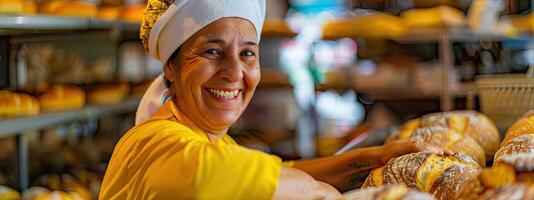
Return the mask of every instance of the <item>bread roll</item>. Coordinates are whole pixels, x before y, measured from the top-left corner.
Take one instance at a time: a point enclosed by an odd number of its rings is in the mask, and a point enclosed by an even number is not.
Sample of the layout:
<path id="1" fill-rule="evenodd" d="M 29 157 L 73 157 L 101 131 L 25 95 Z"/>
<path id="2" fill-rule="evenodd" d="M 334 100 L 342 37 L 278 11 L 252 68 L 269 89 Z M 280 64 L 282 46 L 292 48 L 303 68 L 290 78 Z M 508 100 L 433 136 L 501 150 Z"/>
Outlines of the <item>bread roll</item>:
<path id="1" fill-rule="evenodd" d="M 113 21 L 119 19 L 120 12 L 120 8 L 119 7 L 109 6 L 104 6 L 98 8 L 97 18 L 105 20 Z"/>
<path id="2" fill-rule="evenodd" d="M 479 163 L 482 167 L 486 165 L 485 155 L 483 150 L 478 143 L 468 136 L 459 133 L 446 127 L 442 127 L 436 126 L 437 127 L 419 128 L 415 129 L 414 131 L 408 132 L 399 136 L 399 139 L 417 138 L 418 137 L 423 139 L 426 143 L 434 145 L 442 148 L 446 148 L 456 153 L 461 153 L 465 155 L 469 156 Z"/>
<path id="3" fill-rule="evenodd" d="M 451 112 L 445 112 L 429 114 L 425 115 L 420 118 L 409 121 L 401 127 L 399 131 L 387 140 L 393 140 L 397 138 L 409 138 L 409 137 L 415 129 L 425 127 L 432 127 L 437 126 L 446 127 L 463 135 L 468 136 L 475 140 L 483 149 L 486 156 L 486 160 L 492 160 L 495 153 L 499 149 L 500 136 L 497 129 L 491 120 L 483 114 L 472 111 L 455 111 Z"/>
<path id="4" fill-rule="evenodd" d="M 5 91 L 0 91 L 0 117 L 23 116 L 33 116 L 38 114 L 40 109 L 39 106 L 39 102 L 33 97 L 29 95 L 21 93 L 15 93 L 3 90 Z"/>
<path id="5" fill-rule="evenodd" d="M 57 8 L 61 7 L 69 2 L 65 0 L 49 0 L 51 1 L 46 1 L 41 4 L 40 3 L 40 7 L 39 12 L 45 14 L 53 14 L 59 9 Z"/>
<path id="6" fill-rule="evenodd" d="M 496 163 L 500 162 L 503 158 L 503 157 L 515 154 L 529 154 L 534 153 L 534 132 L 532 132 L 533 134 L 522 135 L 514 138 L 509 141 L 496 152 L 494 159 L 494 163 Z"/>
<path id="7" fill-rule="evenodd" d="M 526 113 L 516 122 L 508 129 L 504 139 L 503 140 L 501 144 L 501 146 L 503 146 L 507 144 L 510 140 L 521 135 L 530 134 L 534 134 L 534 110 L 530 110 L 530 111 Z"/>
<path id="8" fill-rule="evenodd" d="M 121 12 L 120 17 L 120 19 L 125 21 L 134 23 L 139 24 L 142 22 L 144 14 L 144 10 L 146 6 L 147 5 L 142 4 L 140 5 L 124 7 Z"/>
<path id="9" fill-rule="evenodd" d="M 88 95 L 88 99 L 90 103 L 101 104 L 114 104 L 119 103 L 128 95 L 129 91 L 129 85 L 124 83 L 120 84 L 108 85 L 102 85 L 95 88 L 89 91 Z"/>
<path id="10" fill-rule="evenodd" d="M 82 1 L 73 1 L 61 5 L 57 7 L 57 9 L 52 13 L 56 15 L 69 16 L 81 17 L 88 18 L 92 18 L 97 16 L 97 9 L 96 5 L 93 4 L 88 2 Z"/>
<path id="11" fill-rule="evenodd" d="M 17 200 L 21 198 L 21 195 L 15 190 L 11 188 L 4 186 L 0 185 L 0 199 L 11 200 Z"/>
<path id="12" fill-rule="evenodd" d="M 45 93 L 40 96 L 41 108 L 46 111 L 61 111 L 66 110 L 77 109 L 82 108 L 85 104 L 85 93 L 79 88 L 74 86 L 60 85 L 54 85 L 49 91 Z"/>
<path id="13" fill-rule="evenodd" d="M 406 24 L 407 26 L 415 28 L 422 27 L 441 27 L 456 26 L 456 27 L 465 25 L 465 17 L 464 13 L 460 10 L 447 6 L 443 5 L 432 8 L 420 9 L 412 9 L 402 12 L 400 15 Z"/>
<path id="14" fill-rule="evenodd" d="M 394 184 L 396 185 L 391 185 L 375 187 L 366 188 L 348 192 L 343 195 L 345 200 L 431 200 L 436 199 L 432 195 L 408 188 L 404 185 L 400 184 Z"/>
<path id="15" fill-rule="evenodd" d="M 403 20 L 399 17 L 384 13 L 377 12 L 344 19 L 339 19 L 327 22 L 323 27 L 323 38 L 328 39 L 335 39 L 349 37 L 383 38 L 393 38 L 401 36 L 407 32 L 407 28 Z"/>
<path id="16" fill-rule="evenodd" d="M 511 185 L 508 185 L 491 189 L 485 192 L 484 193 L 478 200 L 513 200 L 511 199 L 518 200 L 530 200 L 534 199 L 534 188 L 530 186 L 522 184 L 515 184 Z"/>
<path id="17" fill-rule="evenodd" d="M 3 14 L 18 14 L 23 12 L 24 5 L 24 1 L 22 0 L 2 0 L 2 2 L 0 5 L 0 13 Z"/>
<path id="18" fill-rule="evenodd" d="M 385 166 L 373 170 L 367 178 L 362 187 L 363 188 L 374 186 L 399 183 L 404 184 L 411 188 L 416 188 L 424 192 L 428 192 L 432 194 L 438 199 L 454 199 L 463 184 L 471 178 L 476 176 L 481 168 L 474 160 L 469 157 L 460 154 L 456 154 L 452 156 L 441 156 L 425 152 L 418 152 L 391 159 Z"/>

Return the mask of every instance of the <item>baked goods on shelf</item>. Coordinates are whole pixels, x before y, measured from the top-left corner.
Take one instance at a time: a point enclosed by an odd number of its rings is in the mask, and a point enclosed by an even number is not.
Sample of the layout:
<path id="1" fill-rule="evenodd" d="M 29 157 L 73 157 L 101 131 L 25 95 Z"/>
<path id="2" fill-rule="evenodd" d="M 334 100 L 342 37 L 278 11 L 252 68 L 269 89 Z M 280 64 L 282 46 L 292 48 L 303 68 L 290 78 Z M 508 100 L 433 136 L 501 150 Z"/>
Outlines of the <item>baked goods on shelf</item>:
<path id="1" fill-rule="evenodd" d="M 405 184 L 411 188 L 416 188 L 424 192 L 428 192 L 434 195 L 438 199 L 454 199 L 459 192 L 463 184 L 477 175 L 481 168 L 474 160 L 467 156 L 460 154 L 455 154 L 451 156 L 443 156 L 425 152 L 420 152 L 406 155 L 391 159 L 385 166 L 374 169 L 369 175 L 361 188 L 391 184 Z"/>
<path id="2" fill-rule="evenodd" d="M 407 122 L 401 127 L 399 131 L 387 140 L 392 140 L 398 138 L 408 138 L 416 128 L 439 126 L 446 127 L 459 133 L 470 137 L 476 141 L 482 148 L 486 156 L 486 160 L 492 160 L 495 153 L 499 149 L 500 136 L 498 131 L 493 122 L 484 114 L 473 111 L 454 111 L 450 112 L 444 112 L 428 114 L 416 119 L 411 120 Z"/>
<path id="3" fill-rule="evenodd" d="M 42 111 L 61 111 L 66 110 L 77 109 L 82 108 L 85 104 L 85 95 L 84 91 L 77 87 L 68 85 L 53 85 L 50 90 L 41 95 L 39 99 L 41 104 Z"/>
<path id="4" fill-rule="evenodd" d="M 16 93 L 5 90 L 0 90 L 0 117 L 21 116 L 30 116 L 37 115 L 40 109 L 39 107 L 39 103 L 36 98 L 26 94 L 22 93 Z"/>
<path id="5" fill-rule="evenodd" d="M 404 185 L 400 184 L 393 185 L 389 185 L 369 188 L 356 190 L 347 192 L 343 194 L 344 198 L 342 199 L 351 200 L 431 200 L 436 199 L 432 195 L 415 190 L 409 188 Z"/>
<path id="6" fill-rule="evenodd" d="M 105 20 L 113 21 L 118 19 L 120 15 L 120 10 L 122 10 L 118 7 L 112 6 L 103 6 L 98 8 L 97 17 L 97 18 Z"/>
<path id="7" fill-rule="evenodd" d="M 21 195 L 15 190 L 6 186 L 0 185 L 0 199 L 11 200 L 16 200 L 21 199 Z"/>
<path id="8" fill-rule="evenodd" d="M 289 36 L 289 37 L 297 35 L 289 26 L 285 21 L 280 19 L 278 20 L 273 19 L 269 19 L 264 22 L 262 30 L 262 35 L 277 36 Z"/>
<path id="9" fill-rule="evenodd" d="M 139 24 L 142 22 L 144 14 L 144 10 L 146 6 L 147 5 L 141 4 L 140 5 L 130 6 L 129 6 L 122 8 L 122 10 L 120 14 L 120 19 L 125 21 L 134 23 Z"/>
<path id="10" fill-rule="evenodd" d="M 0 5 L 0 14 L 32 14 L 36 13 L 37 7 L 36 2 L 32 0 L 2 0 L 2 1 Z"/>
<path id="11" fill-rule="evenodd" d="M 38 177 L 37 181 L 36 181 L 38 185 L 42 186 L 52 191 L 49 195 L 53 195 L 54 192 L 62 192 L 64 196 L 77 196 L 79 199 L 90 200 L 96 199 L 96 197 L 92 196 L 88 188 L 71 175 L 65 174 L 59 175 L 45 175 Z"/>
<path id="12" fill-rule="evenodd" d="M 368 13 L 344 19 L 338 19 L 326 22 L 323 28 L 323 39 L 335 39 L 347 37 L 383 38 L 395 38 L 401 36 L 407 32 L 407 28 L 403 20 L 399 17 L 383 13 L 378 12 L 374 13 Z"/>
<path id="13" fill-rule="evenodd" d="M 97 16 L 97 8 L 95 4 L 83 1 L 68 1 L 70 2 L 65 2 L 61 3 L 61 2 L 56 3 L 56 5 L 50 7 L 50 9 L 46 11 L 51 14 L 59 15 L 64 16 L 71 16 L 88 18 L 92 18 Z"/>
<path id="14" fill-rule="evenodd" d="M 456 153 L 461 153 L 465 155 L 469 156 L 482 166 L 486 166 L 486 161 L 484 152 L 481 146 L 477 142 L 467 135 L 463 135 L 454 130 L 444 127 L 438 126 L 433 127 L 418 128 L 411 132 L 407 132 L 399 136 L 399 139 L 403 139 L 414 138 L 418 137 L 423 139 L 426 143 L 431 144 L 437 146 L 441 148 L 446 148 Z"/>
<path id="15" fill-rule="evenodd" d="M 461 10 L 447 6 L 443 5 L 432 8 L 418 9 L 412 9 L 405 11 L 400 14 L 406 25 L 412 28 L 421 28 L 450 27 L 455 27 L 464 26 L 466 22 L 466 18 L 464 14 Z"/>
<path id="16" fill-rule="evenodd" d="M 89 103 L 102 104 L 113 104 L 118 103 L 121 101 L 128 95 L 129 91 L 129 85 L 125 83 L 122 83 L 118 84 L 113 84 L 101 85 L 96 87 L 92 89 L 88 92 L 88 99 Z"/>

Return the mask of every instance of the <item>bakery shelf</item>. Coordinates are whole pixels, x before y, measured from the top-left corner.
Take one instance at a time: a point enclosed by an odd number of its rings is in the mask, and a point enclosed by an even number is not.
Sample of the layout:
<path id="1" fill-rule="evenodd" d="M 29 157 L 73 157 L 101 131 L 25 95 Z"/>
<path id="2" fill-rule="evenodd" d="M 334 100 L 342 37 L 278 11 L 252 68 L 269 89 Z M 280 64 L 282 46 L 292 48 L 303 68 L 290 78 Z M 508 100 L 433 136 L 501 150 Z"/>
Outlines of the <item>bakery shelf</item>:
<path id="1" fill-rule="evenodd" d="M 24 33 L 57 32 L 83 30 L 100 29 L 110 30 L 117 29 L 124 31 L 128 31 L 135 32 L 139 30 L 139 25 L 135 23 L 120 21 L 108 21 L 104 20 L 75 17 L 55 16 L 37 14 L 39 15 L 0 15 L 0 34 L 4 35 Z"/>
<path id="2" fill-rule="evenodd" d="M 94 119 L 99 117 L 117 114 L 130 113 L 135 111 L 140 100 L 140 98 L 136 97 L 127 99 L 118 104 L 108 105 L 89 105 L 84 107 L 83 109 L 70 111 L 47 113 L 43 113 L 36 116 L 20 118 L 9 118 L 0 120 L 0 137 L 4 137 L 31 130 L 35 130 L 57 124 L 79 120 Z"/>

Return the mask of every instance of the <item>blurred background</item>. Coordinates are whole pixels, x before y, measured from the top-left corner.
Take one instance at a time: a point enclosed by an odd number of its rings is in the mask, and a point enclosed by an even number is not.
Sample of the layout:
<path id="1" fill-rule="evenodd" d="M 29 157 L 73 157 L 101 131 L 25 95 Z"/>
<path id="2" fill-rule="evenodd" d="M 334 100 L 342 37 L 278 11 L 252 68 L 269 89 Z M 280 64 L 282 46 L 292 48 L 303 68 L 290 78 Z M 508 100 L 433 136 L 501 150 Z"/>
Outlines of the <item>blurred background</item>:
<path id="1" fill-rule="evenodd" d="M 476 110 L 487 114 L 501 130 L 506 130 L 521 112 L 534 108 L 533 78 L 527 78 L 529 66 L 534 64 L 534 0 L 268 0 L 266 21 L 264 25 L 260 47 L 262 78 L 251 103 L 241 118 L 230 130 L 230 134 L 242 145 L 278 155 L 286 160 L 326 156 L 350 148 L 378 145 L 401 123 L 431 112 L 458 110 Z M 54 191 L 63 196 L 77 195 L 83 199 L 96 199 L 100 183 L 115 144 L 125 132 L 133 126 L 136 107 L 142 95 L 152 80 L 162 72 L 161 64 L 146 54 L 139 38 L 139 29 L 146 0 L 0 0 L 0 108 L 0 197 L 5 186 L 16 189 L 30 199 L 34 195 Z M 496 90 L 494 77 L 510 76 L 521 86 L 516 90 Z"/>

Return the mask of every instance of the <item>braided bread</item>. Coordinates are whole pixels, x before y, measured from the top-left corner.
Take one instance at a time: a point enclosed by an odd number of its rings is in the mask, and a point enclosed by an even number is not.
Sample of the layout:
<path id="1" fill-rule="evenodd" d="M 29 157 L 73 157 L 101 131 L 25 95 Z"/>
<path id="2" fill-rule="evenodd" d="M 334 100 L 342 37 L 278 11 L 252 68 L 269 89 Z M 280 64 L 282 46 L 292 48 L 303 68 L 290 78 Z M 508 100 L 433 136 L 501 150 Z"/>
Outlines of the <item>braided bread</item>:
<path id="1" fill-rule="evenodd" d="M 406 155 L 392 159 L 384 166 L 373 170 L 364 182 L 362 189 L 366 187 L 400 183 L 405 184 L 411 188 L 416 188 L 424 192 L 428 192 L 432 194 L 438 199 L 455 199 L 456 195 L 460 190 L 461 186 L 468 180 L 477 175 L 480 167 L 476 162 L 469 157 L 461 154 L 456 154 L 452 156 L 441 156 L 426 152 L 420 152 Z"/>
<path id="2" fill-rule="evenodd" d="M 427 193 L 420 192 L 416 190 L 408 188 L 404 185 L 400 184 L 395 185 L 381 186 L 377 187 L 373 187 L 352 191 L 344 194 L 344 199 L 349 200 L 432 200 L 436 198 Z"/>

